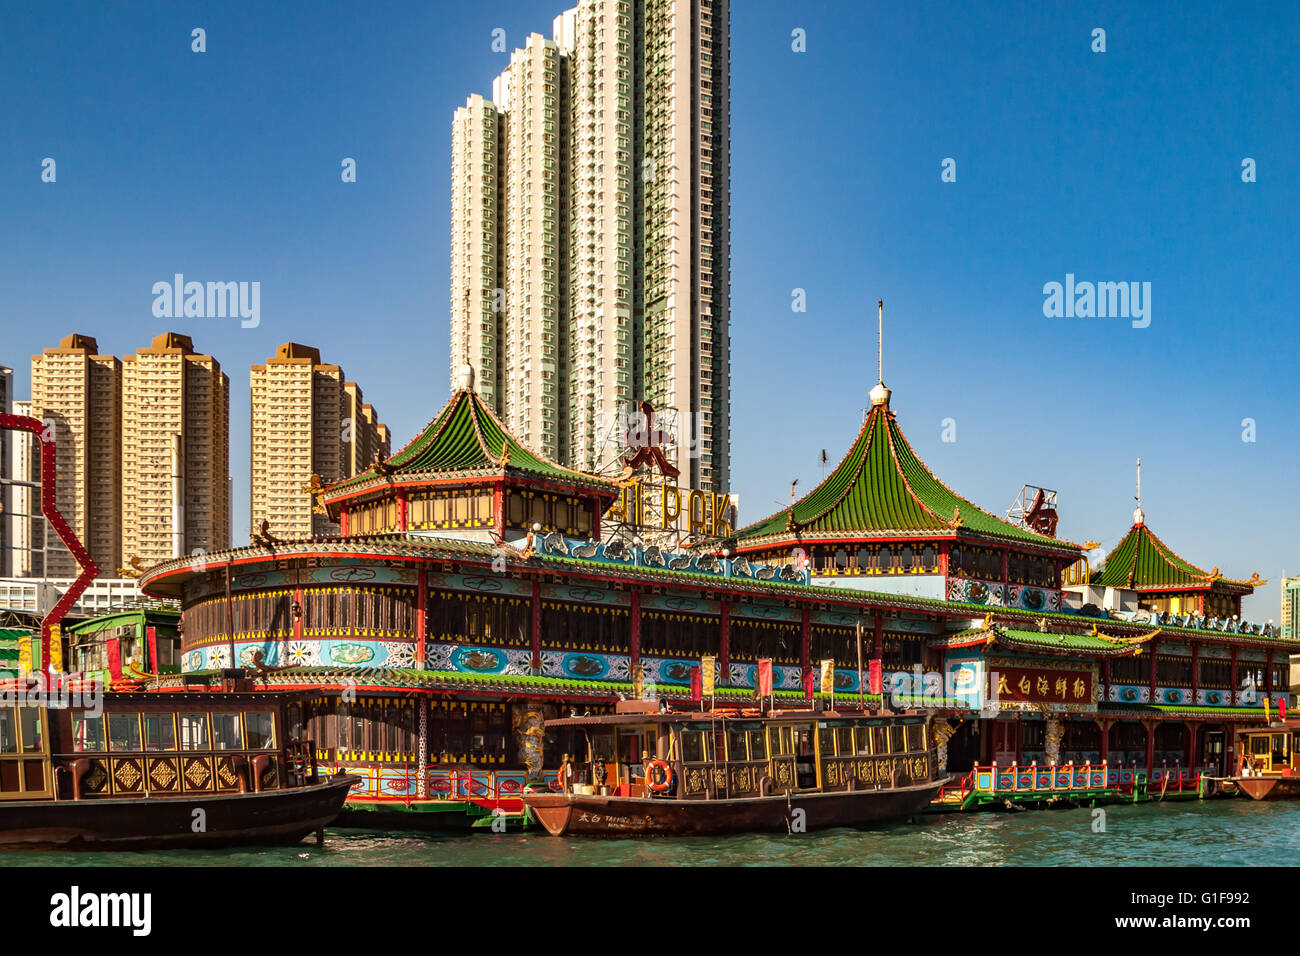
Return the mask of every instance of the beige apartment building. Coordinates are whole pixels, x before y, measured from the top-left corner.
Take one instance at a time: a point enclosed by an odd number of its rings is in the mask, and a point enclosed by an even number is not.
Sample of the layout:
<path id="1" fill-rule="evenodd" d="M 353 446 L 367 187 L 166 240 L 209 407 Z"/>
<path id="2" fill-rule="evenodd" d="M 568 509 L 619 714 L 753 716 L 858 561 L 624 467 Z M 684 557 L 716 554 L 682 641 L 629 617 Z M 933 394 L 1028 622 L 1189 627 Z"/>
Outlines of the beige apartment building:
<path id="1" fill-rule="evenodd" d="M 452 118 L 451 383 L 456 388 L 462 363 L 477 368 L 476 387 L 521 439 L 540 451 L 574 467 L 593 470 L 604 465 L 631 404 L 646 398 L 666 414 L 673 409 L 684 485 L 724 490 L 729 484 L 729 0 L 585 0 L 554 19 L 552 39 L 533 33 L 494 82 L 491 102 L 472 95 Z"/>
<path id="2" fill-rule="evenodd" d="M 389 456 L 388 429 L 377 421 L 373 407 L 365 403 L 356 382 L 346 382 L 341 366 L 323 363 L 318 349 L 292 342 L 279 345 L 275 356 L 251 368 L 250 473 L 250 527 L 256 532 L 266 520 L 271 534 L 280 539 L 302 539 L 310 536 L 338 534 L 338 526 L 314 510 L 314 498 L 306 489 L 316 475 L 324 485 L 347 478 L 372 465 L 376 455 Z"/>
<path id="3" fill-rule="evenodd" d="M 391 456 L 391 435 L 388 427 L 380 422 L 373 406 L 364 402 L 362 391 L 356 382 L 344 381 L 343 386 L 344 407 L 343 420 L 351 423 L 351 436 L 344 444 L 343 464 L 340 478 L 353 476 L 371 467 L 378 460 L 385 460 Z"/>
<path id="4" fill-rule="evenodd" d="M 190 336 L 172 332 L 157 336 L 151 345 L 121 359 L 121 550 L 124 564 L 137 557 L 146 566 L 181 555 L 225 549 L 231 544 L 231 512 L 229 466 L 229 380 L 214 357 L 196 353 Z"/>
<path id="5" fill-rule="evenodd" d="M 122 361 L 111 355 L 99 355 L 97 341 L 89 336 L 73 334 L 63 338 L 57 348 L 48 348 L 31 359 L 32 386 L 31 415 L 52 427 L 56 446 L 57 485 L 55 498 L 60 511 L 103 574 L 114 576 L 122 551 L 122 516 L 120 439 L 122 423 Z M 75 561 L 52 529 L 42 528 L 46 537 L 46 575 L 53 577 L 75 577 L 79 572 Z"/>

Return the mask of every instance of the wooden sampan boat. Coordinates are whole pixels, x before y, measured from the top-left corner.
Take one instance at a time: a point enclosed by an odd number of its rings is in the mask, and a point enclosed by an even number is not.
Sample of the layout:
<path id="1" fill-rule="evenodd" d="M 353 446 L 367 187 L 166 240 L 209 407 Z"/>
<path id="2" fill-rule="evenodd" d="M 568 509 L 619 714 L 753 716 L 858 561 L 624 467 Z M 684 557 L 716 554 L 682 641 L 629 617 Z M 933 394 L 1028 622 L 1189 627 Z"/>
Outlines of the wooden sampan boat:
<path id="1" fill-rule="evenodd" d="M 56 692 L 33 691 L 30 679 L 20 678 L 0 687 L 0 848 L 172 848 L 296 842 L 332 823 L 358 777 L 340 775 L 326 780 L 317 774 L 311 742 L 287 740 L 289 702 L 285 695 L 254 693 L 86 693 L 85 685 L 59 702 Z"/>
<path id="2" fill-rule="evenodd" d="M 744 832 L 797 832 L 834 827 L 857 827 L 904 820 L 923 811 L 949 777 L 938 774 L 926 717 L 919 715 L 867 717 L 808 711 L 772 712 L 765 715 L 736 713 L 656 713 L 639 702 L 625 702 L 614 715 L 548 720 L 547 728 L 583 730 L 587 740 L 586 766 L 580 770 L 568 762 L 561 768 L 559 792 L 525 792 L 524 803 L 531 816 L 553 835 L 627 836 L 720 834 Z"/>
<path id="3" fill-rule="evenodd" d="M 1296 753 L 1297 738 L 1300 734 L 1300 721 L 1275 721 L 1270 727 L 1239 731 L 1237 735 L 1238 774 L 1230 779 L 1239 792 L 1255 800 L 1300 799 L 1300 757 Z"/>

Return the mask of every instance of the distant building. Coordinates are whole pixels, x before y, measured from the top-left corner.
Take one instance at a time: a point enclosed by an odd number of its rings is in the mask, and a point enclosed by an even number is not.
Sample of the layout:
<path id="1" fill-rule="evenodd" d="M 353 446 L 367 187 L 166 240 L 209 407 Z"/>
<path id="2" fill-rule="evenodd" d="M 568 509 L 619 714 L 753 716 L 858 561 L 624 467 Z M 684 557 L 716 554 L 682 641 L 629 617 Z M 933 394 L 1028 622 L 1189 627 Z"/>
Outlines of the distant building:
<path id="1" fill-rule="evenodd" d="M 69 646 L 64 656 L 66 670 L 106 682 L 148 674 L 178 673 L 180 669 L 180 610 L 156 605 L 110 612 L 64 628 L 64 636 Z M 111 644 L 117 644 L 117 673 L 113 668 L 109 650 Z"/>
<path id="2" fill-rule="evenodd" d="M 30 432 L 15 430 L 2 437 L 9 457 L 10 476 L 15 483 L 28 482 L 10 486 L 5 515 L 11 557 L 8 576 L 20 578 L 39 576 L 44 573 L 44 519 L 41 513 L 39 488 L 33 486 L 39 483 L 40 446 L 38 437 Z M 13 402 L 12 414 L 28 417 L 32 417 L 32 403 L 28 401 Z"/>
<path id="3" fill-rule="evenodd" d="M 174 332 L 156 336 L 151 345 L 123 358 L 121 365 L 121 566 L 137 558 L 146 566 L 180 555 L 221 550 L 230 546 L 231 522 L 229 467 L 229 380 L 214 357 L 195 353 L 191 337 Z M 107 571 L 119 564 L 100 564 Z"/>
<path id="4" fill-rule="evenodd" d="M 97 340 L 89 336 L 73 334 L 63 338 L 57 348 L 48 348 L 32 358 L 32 394 L 30 414 L 52 426 L 57 449 L 57 507 L 98 566 L 108 574 L 117 567 L 122 555 L 122 454 L 121 441 L 122 409 L 121 398 L 122 364 L 115 356 L 98 354 Z M 44 529 L 48 563 L 45 571 L 53 576 L 74 578 L 79 572 L 75 561 L 52 529 Z"/>
<path id="5" fill-rule="evenodd" d="M 1282 589 L 1281 616 L 1280 622 L 1282 637 L 1295 639 L 1300 637 L 1300 576 L 1287 578 L 1283 577 L 1281 585 Z"/>
<path id="6" fill-rule="evenodd" d="M 13 504 L 12 486 L 8 483 L 14 479 L 12 471 L 12 451 L 8 433 L 0 432 L 0 577 L 13 575 L 12 528 L 11 515 Z M 13 371 L 8 367 L 0 366 L 0 414 L 12 414 L 13 392 Z"/>
<path id="7" fill-rule="evenodd" d="M 61 595 L 71 587 L 74 579 L 66 578 L 35 579 L 31 578 L 0 578 L 0 611 L 12 611 L 41 616 L 48 612 Z M 101 576 L 93 580 L 74 605 L 70 613 L 77 617 L 99 614 L 147 603 L 158 603 L 142 594 L 136 579 Z"/>
<path id="8" fill-rule="evenodd" d="M 373 407 L 364 403 L 359 386 L 345 380 L 341 366 L 323 363 L 318 348 L 290 342 L 279 345 L 275 356 L 251 368 L 250 473 L 250 528 L 257 531 L 265 519 L 273 536 L 290 540 L 338 533 L 338 527 L 323 512 L 316 512 L 313 496 L 306 490 L 315 475 L 326 485 L 352 476 L 373 464 L 376 454 L 389 455 L 388 429 L 377 421 Z"/>

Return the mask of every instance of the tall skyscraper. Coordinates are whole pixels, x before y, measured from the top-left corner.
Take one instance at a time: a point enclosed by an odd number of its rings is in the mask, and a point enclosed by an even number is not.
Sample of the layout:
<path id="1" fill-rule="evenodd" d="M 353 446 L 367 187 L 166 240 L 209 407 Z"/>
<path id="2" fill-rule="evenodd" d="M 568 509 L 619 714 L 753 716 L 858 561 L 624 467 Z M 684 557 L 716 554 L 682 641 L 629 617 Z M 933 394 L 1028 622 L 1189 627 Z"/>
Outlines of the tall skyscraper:
<path id="1" fill-rule="evenodd" d="M 31 415 L 52 426 L 56 446 L 57 504 L 63 516 L 104 574 L 113 575 L 121 556 L 121 398 L 122 364 L 114 355 L 99 355 L 95 338 L 74 333 L 62 339 L 58 348 L 49 348 L 32 357 L 32 384 Z M 76 577 L 77 564 L 56 534 L 42 524 L 47 552 L 46 575 L 53 577 Z"/>
<path id="2" fill-rule="evenodd" d="M 121 359 L 122 420 L 120 450 L 122 482 L 121 538 L 123 562 L 138 556 L 145 566 L 199 550 L 209 552 L 229 547 L 231 531 L 229 464 L 229 380 L 214 357 L 195 353 L 191 337 L 174 332 L 156 336 L 151 345 Z"/>
<path id="3" fill-rule="evenodd" d="M 586 0 L 554 19 L 552 40 L 533 33 L 494 82 L 491 102 L 472 95 L 452 118 L 451 381 L 456 388 L 462 363 L 476 367 L 476 389 L 526 444 L 573 467 L 589 469 L 602 465 L 603 443 L 632 403 L 646 398 L 661 410 L 675 409 L 679 452 L 684 484 L 721 490 L 729 483 L 729 0 Z"/>
<path id="4" fill-rule="evenodd" d="M 272 534 L 285 540 L 338 533 L 338 527 L 323 514 L 314 513 L 313 496 L 303 490 L 315 474 L 326 484 L 351 476 L 371 465 L 377 452 L 388 458 L 387 428 L 377 421 L 373 407 L 364 403 L 356 382 L 345 382 L 341 367 L 323 363 L 318 349 L 291 342 L 280 345 L 265 365 L 251 366 L 250 489 L 250 527 L 257 530 L 265 519 Z"/>

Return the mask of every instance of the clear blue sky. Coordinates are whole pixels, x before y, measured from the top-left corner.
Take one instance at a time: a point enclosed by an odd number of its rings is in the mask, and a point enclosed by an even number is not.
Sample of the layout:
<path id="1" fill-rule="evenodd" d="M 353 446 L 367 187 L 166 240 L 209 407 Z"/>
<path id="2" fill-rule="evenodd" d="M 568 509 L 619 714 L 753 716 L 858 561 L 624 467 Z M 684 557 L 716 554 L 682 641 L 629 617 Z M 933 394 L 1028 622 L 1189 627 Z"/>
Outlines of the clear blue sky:
<path id="1" fill-rule="evenodd" d="M 1294 324 L 1300 172 L 1296 4 L 801 4 L 737 0 L 733 14 L 733 485 L 746 521 L 772 512 L 796 476 L 803 491 L 817 482 L 822 447 L 837 461 L 853 439 L 875 370 L 875 299 L 886 299 L 885 374 L 901 424 L 927 463 L 954 488 L 995 513 L 1007 509 L 1024 481 L 1060 490 L 1063 535 L 1113 546 L 1131 523 L 1134 458 L 1141 456 L 1149 525 L 1189 560 L 1242 578 L 1257 570 L 1271 581 L 1247 606 L 1247 616 L 1277 619 L 1279 571 L 1300 571 Z M 248 369 L 288 339 L 314 344 L 359 383 L 403 445 L 447 399 L 449 120 L 469 92 L 486 92 L 509 55 L 491 52 L 491 30 L 504 27 L 512 49 L 532 30 L 547 34 L 563 0 L 435 4 L 95 3 L 8 5 L 0 13 L 0 363 L 14 367 L 19 396 L 27 393 L 30 355 L 74 330 L 96 336 L 103 352 L 128 353 L 169 328 L 188 334 L 231 375 L 236 542 L 246 541 Z M 260 281 L 262 325 L 246 330 L 232 319 L 154 319 L 150 286 L 179 272 L 192 279 Z M 1082 280 L 1152 282 L 1152 324 L 1139 330 L 1123 319 L 1044 318 L 1042 285 L 1070 273 Z M 358 160 L 358 183 L 340 183 L 342 158 Z M 207 53 L 190 52 L 192 28 L 207 29 Z M 57 160 L 57 183 L 40 182 L 43 158 Z M 806 289 L 808 312 L 791 312 L 792 289 Z M 1256 160 L 1258 182 L 1241 182 L 1242 158 Z M 807 53 L 791 52 L 792 29 L 807 31 Z M 944 158 L 957 160 L 957 182 L 940 182 Z M 1106 29 L 1106 53 L 1091 52 L 1093 28 Z M 941 441 L 943 419 L 955 419 L 957 442 Z M 1255 420 L 1256 442 L 1242 442 L 1242 419 Z"/>

